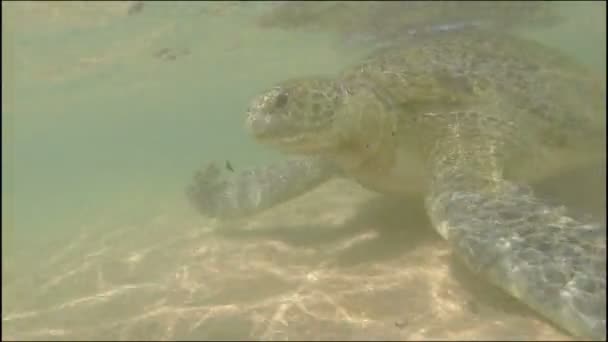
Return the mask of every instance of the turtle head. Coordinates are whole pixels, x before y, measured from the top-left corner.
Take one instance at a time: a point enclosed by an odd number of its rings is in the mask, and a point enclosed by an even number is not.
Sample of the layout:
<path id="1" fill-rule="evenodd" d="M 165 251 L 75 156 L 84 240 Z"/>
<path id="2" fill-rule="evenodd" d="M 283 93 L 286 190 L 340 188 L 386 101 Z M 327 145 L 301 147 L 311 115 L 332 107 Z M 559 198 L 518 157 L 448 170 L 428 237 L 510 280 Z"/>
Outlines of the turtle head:
<path id="1" fill-rule="evenodd" d="M 254 99 L 248 108 L 246 124 L 249 131 L 259 143 L 273 146 L 285 152 L 310 154 L 315 153 L 322 153 L 333 149 L 340 143 L 336 133 L 336 115 L 347 94 L 347 90 L 337 82 L 329 78 L 319 77 L 310 77 L 285 81 L 273 87 Z"/>

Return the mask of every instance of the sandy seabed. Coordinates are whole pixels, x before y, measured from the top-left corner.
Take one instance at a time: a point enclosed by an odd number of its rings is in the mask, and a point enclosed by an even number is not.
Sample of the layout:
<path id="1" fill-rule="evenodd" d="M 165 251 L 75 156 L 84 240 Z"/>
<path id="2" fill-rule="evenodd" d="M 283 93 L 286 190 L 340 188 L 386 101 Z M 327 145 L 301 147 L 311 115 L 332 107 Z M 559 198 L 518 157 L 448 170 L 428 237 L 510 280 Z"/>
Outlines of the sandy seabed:
<path id="1" fill-rule="evenodd" d="M 517 302 L 474 276 L 453 258 L 446 243 L 431 229 L 418 199 L 388 199 L 371 194 L 346 181 L 332 182 L 296 200 L 246 220 L 223 222 L 202 219 L 184 224 L 168 216 L 160 216 L 144 225 L 112 228 L 105 226 L 83 228 L 81 234 L 68 243 L 52 248 L 53 253 L 40 257 L 31 270 L 19 269 L 19 259 L 4 260 L 2 340 L 226 340 L 405 340 L 436 339 L 565 340 L 569 337 Z"/>

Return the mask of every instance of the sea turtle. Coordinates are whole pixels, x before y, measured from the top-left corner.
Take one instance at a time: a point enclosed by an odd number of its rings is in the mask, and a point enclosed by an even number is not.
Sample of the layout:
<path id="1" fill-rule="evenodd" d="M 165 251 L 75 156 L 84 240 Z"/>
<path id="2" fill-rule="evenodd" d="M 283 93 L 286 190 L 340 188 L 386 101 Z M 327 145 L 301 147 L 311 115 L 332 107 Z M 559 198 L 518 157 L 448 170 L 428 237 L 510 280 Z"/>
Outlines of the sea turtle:
<path id="1" fill-rule="evenodd" d="M 204 215 L 221 218 L 245 216 L 266 209 L 302 194 L 333 177 L 347 177 L 379 193 L 422 193 L 432 225 L 468 267 L 575 336 L 605 339 L 606 300 L 606 231 L 603 225 L 573 218 L 564 208 L 545 203 L 533 193 L 529 184 L 565 169 L 605 159 L 605 80 L 569 58 L 539 43 L 511 36 L 475 31 L 440 34 L 410 41 L 407 46 L 388 48 L 374 53 L 361 63 L 334 76 L 312 76 L 284 81 L 255 98 L 248 109 L 246 125 L 256 140 L 291 155 L 283 162 L 233 173 L 224 171 L 212 163 L 197 173 L 187 192 L 191 201 Z"/>

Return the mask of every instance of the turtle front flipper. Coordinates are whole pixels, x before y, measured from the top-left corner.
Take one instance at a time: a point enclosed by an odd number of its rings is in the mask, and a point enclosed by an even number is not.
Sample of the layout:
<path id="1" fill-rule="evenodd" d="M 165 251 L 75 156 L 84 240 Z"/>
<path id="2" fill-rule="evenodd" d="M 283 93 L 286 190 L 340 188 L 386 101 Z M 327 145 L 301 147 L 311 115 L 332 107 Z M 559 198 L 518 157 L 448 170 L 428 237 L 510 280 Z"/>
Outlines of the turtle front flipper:
<path id="1" fill-rule="evenodd" d="M 469 268 L 486 278 L 559 326 L 577 336 L 601 340 L 606 338 L 606 228 L 598 224 L 587 224 L 566 216 L 563 209 L 549 206 L 534 196 L 527 187 L 514 184 L 502 178 L 500 165 L 501 155 L 505 150 L 500 137 L 480 134 L 479 126 L 470 122 L 465 125 L 452 125 L 450 131 L 436 147 L 433 156 L 433 175 L 431 191 L 426 200 L 426 204 L 433 226 L 450 244 L 455 252 Z"/>
<path id="2" fill-rule="evenodd" d="M 186 190 L 187 196 L 193 206 L 202 214 L 209 217 L 226 218 L 234 218 L 250 215 L 272 207 L 306 192 L 329 179 L 336 174 L 336 170 L 329 164 L 317 158 L 294 158 L 274 164 L 245 170 L 238 173 L 228 172 L 213 162 L 196 173 L 192 183 Z"/>

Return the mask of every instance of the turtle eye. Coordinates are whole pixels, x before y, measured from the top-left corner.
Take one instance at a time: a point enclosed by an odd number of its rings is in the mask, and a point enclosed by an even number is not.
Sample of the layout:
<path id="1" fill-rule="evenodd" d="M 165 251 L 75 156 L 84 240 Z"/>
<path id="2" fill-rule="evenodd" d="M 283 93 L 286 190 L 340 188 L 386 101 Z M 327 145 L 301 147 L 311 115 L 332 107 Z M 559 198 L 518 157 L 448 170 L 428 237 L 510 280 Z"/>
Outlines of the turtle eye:
<path id="1" fill-rule="evenodd" d="M 281 109 L 279 108 L 283 108 L 287 103 L 288 99 L 288 95 L 284 92 L 281 92 L 276 98 L 275 103 L 275 107 Z"/>

